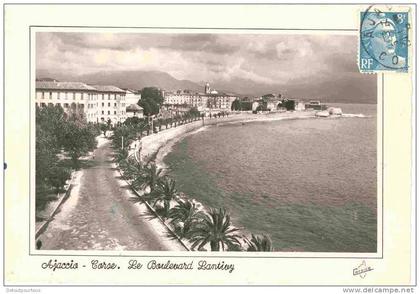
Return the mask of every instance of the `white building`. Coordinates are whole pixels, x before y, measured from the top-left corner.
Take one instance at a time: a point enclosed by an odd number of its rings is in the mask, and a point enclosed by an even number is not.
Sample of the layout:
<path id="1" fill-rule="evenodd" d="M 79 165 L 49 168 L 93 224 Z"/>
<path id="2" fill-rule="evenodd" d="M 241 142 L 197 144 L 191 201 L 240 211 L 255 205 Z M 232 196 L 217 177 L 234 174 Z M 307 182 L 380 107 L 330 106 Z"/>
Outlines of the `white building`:
<path id="1" fill-rule="evenodd" d="M 183 91 L 179 90 L 175 92 L 165 92 L 164 95 L 164 104 L 169 105 L 190 105 L 195 98 L 198 98 L 199 94 L 197 93 L 191 93 L 190 91 L 186 90 Z"/>
<path id="2" fill-rule="evenodd" d="M 141 98 L 141 94 L 140 93 L 133 90 L 127 89 L 126 91 L 125 102 L 126 100 L 126 105 L 137 104 Z"/>
<path id="3" fill-rule="evenodd" d="M 76 109 L 82 111 L 86 116 L 88 122 L 97 122 L 97 92 L 94 87 L 78 82 L 67 82 L 45 81 L 36 81 L 36 105 L 40 107 L 58 105 L 62 107 L 65 111 L 69 111 L 71 109 Z"/>
<path id="4" fill-rule="evenodd" d="M 193 93 L 188 90 L 173 92 L 165 92 L 164 97 L 164 104 L 168 107 L 196 107 L 200 111 L 214 110 L 215 111 L 230 111 L 232 103 L 237 97 L 231 94 L 221 93 L 213 89 L 212 90 L 207 82 L 204 88 L 204 93 Z"/>
<path id="5" fill-rule="evenodd" d="M 125 99 L 126 91 L 114 86 L 102 85 L 92 85 L 97 91 L 97 98 L 98 120 L 100 122 L 107 122 L 109 119 L 113 125 L 118 122 L 124 122 L 126 118 L 126 103 Z"/>
<path id="6" fill-rule="evenodd" d="M 124 121 L 126 117 L 125 108 L 125 91 L 113 86 L 107 86 L 99 85 L 93 86 L 79 82 L 36 81 L 36 93 L 35 102 L 37 106 L 42 107 L 50 105 L 60 105 L 66 112 L 72 109 L 76 109 L 84 113 L 88 122 L 96 122 L 107 121 L 109 118 L 113 124 Z"/>

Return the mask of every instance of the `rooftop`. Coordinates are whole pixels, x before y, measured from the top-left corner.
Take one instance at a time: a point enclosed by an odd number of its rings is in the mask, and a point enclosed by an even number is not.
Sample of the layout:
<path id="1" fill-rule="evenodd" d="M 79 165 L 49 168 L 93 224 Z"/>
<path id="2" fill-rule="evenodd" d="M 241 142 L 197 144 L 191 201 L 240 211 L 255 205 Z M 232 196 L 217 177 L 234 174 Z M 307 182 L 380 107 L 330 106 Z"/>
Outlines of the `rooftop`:
<path id="1" fill-rule="evenodd" d="M 36 84 L 36 89 L 55 90 L 73 90 L 96 91 L 96 89 L 95 88 L 85 84 L 81 82 L 67 82 L 47 81 L 37 81 Z"/>
<path id="2" fill-rule="evenodd" d="M 136 104 L 132 104 L 126 107 L 126 112 L 138 112 L 142 110 L 143 110 L 143 108 Z"/>
<path id="3" fill-rule="evenodd" d="M 97 91 L 102 92 L 110 92 L 121 93 L 125 93 L 125 91 L 117 87 L 110 85 L 92 85 Z"/>

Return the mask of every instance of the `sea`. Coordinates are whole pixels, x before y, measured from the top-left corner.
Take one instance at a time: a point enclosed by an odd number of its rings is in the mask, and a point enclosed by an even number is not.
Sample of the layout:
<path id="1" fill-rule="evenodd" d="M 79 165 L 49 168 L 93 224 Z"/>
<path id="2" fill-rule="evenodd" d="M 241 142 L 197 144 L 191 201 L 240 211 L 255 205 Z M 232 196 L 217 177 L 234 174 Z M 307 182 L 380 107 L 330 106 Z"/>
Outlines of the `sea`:
<path id="1" fill-rule="evenodd" d="M 312 118 L 219 125 L 208 127 L 203 131 L 187 136 L 173 146 L 173 150 L 163 159 L 171 175 L 176 181 L 178 190 L 208 207 L 225 207 L 230 214 L 234 225 L 249 234 L 266 234 L 271 237 L 275 250 L 289 252 L 377 252 L 377 244 L 377 186 L 377 104 L 334 104 L 343 110 L 344 116 L 336 118 Z"/>

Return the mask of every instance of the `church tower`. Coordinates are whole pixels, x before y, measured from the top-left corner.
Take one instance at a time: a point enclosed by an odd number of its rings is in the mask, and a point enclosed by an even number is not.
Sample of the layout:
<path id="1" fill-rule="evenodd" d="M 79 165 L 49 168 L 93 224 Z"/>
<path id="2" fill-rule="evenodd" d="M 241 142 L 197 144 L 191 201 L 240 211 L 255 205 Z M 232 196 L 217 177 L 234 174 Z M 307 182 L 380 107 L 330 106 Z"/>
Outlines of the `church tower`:
<path id="1" fill-rule="evenodd" d="M 205 94 L 210 94 L 211 90 L 210 88 L 210 84 L 207 82 L 205 86 L 205 92 L 204 90 Z"/>

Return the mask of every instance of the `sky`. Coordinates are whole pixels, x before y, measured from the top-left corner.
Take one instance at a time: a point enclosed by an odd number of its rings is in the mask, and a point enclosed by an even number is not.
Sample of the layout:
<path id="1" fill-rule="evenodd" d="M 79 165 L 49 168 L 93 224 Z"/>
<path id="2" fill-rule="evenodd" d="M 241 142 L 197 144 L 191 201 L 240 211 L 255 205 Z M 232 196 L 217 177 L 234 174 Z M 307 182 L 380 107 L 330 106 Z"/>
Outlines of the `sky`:
<path id="1" fill-rule="evenodd" d="M 86 74 L 100 71 L 127 70 L 156 70 L 166 72 L 178 79 L 186 79 L 194 81 L 209 81 L 220 79 L 227 81 L 234 78 L 249 79 L 259 83 L 271 84 L 284 83 L 298 79 L 313 78 L 321 79 L 334 75 L 353 73 L 358 73 L 357 64 L 357 36 L 320 35 L 238 34 L 182 34 L 130 33 L 58 33 L 37 33 L 36 44 L 36 69 L 65 71 L 71 74 Z"/>

